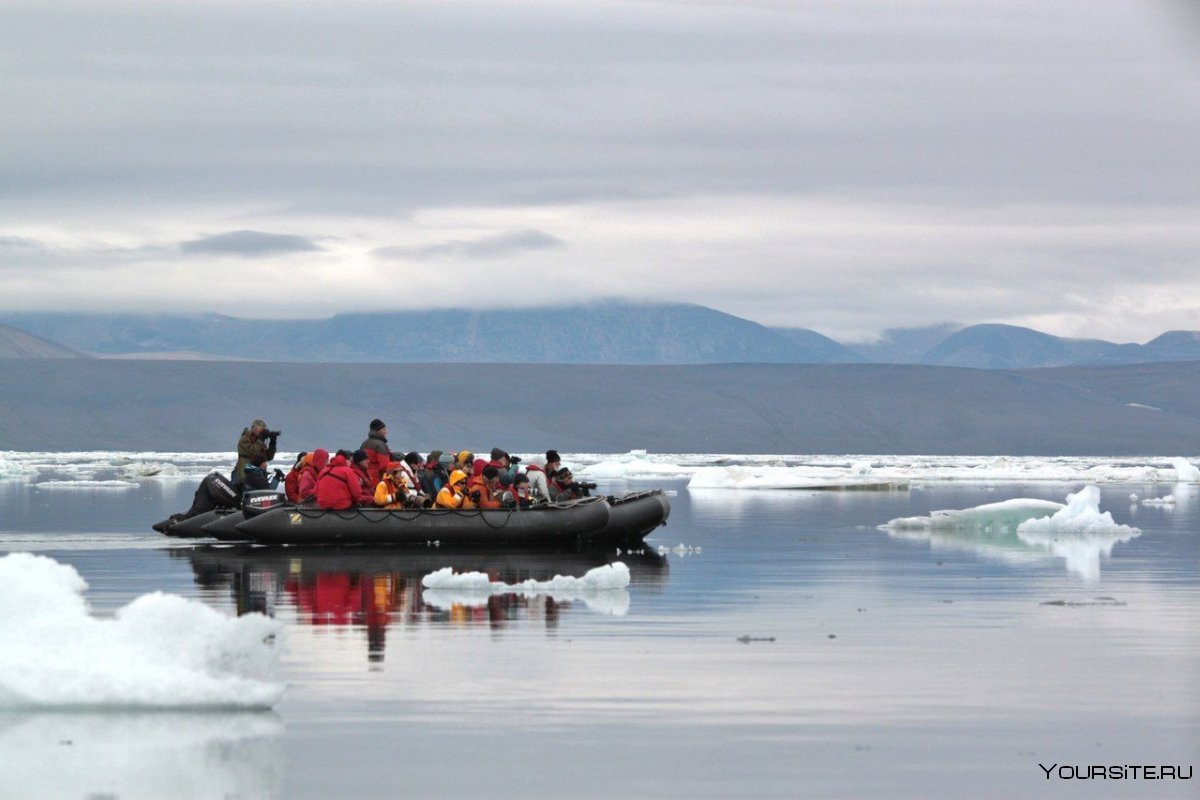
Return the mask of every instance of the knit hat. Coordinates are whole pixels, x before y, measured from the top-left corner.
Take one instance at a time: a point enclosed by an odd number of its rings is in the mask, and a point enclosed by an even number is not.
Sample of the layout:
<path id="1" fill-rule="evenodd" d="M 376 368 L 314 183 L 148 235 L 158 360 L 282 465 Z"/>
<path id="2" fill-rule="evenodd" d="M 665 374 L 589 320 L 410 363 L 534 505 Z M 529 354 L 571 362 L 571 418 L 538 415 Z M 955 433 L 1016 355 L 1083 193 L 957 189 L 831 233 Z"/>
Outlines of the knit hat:
<path id="1" fill-rule="evenodd" d="M 380 419 L 376 418 L 371 421 L 369 427 L 372 432 L 380 430 L 386 427 L 386 424 Z"/>
<path id="2" fill-rule="evenodd" d="M 251 424 L 250 428 L 260 428 L 265 429 L 269 426 L 261 419 L 255 419 Z"/>
<path id="3" fill-rule="evenodd" d="M 422 461 L 420 454 L 415 451 L 406 454 L 403 460 L 407 463 L 414 466 L 419 465 Z"/>
<path id="4" fill-rule="evenodd" d="M 499 482 L 501 486 L 511 486 L 513 483 L 513 477 L 509 473 L 505 472 L 500 474 L 499 478 Z"/>
<path id="5" fill-rule="evenodd" d="M 365 450 L 359 449 L 354 452 L 352 458 L 353 462 L 357 463 L 358 462 L 368 460 L 368 456 Z"/>
<path id="6" fill-rule="evenodd" d="M 429 453 L 427 460 L 427 464 L 437 464 L 441 459 L 442 454 L 443 456 L 443 451 L 438 450 L 434 450 Z"/>
<path id="7" fill-rule="evenodd" d="M 503 450 L 499 448 L 493 448 L 491 451 L 491 461 L 497 461 L 502 458 L 506 458 L 508 454 Z"/>
<path id="8" fill-rule="evenodd" d="M 557 450 L 549 450 L 545 452 L 546 463 L 561 461 L 559 454 Z"/>
<path id="9" fill-rule="evenodd" d="M 402 465 L 401 462 L 395 461 L 390 461 L 386 467 L 386 472 L 392 472 L 401 469 Z"/>

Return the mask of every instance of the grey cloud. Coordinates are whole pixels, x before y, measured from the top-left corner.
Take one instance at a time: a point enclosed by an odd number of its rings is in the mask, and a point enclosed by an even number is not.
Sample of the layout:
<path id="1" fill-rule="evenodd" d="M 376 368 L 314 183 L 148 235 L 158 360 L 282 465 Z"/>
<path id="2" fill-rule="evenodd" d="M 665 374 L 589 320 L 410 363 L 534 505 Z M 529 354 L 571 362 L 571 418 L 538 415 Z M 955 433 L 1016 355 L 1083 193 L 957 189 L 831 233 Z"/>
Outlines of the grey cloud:
<path id="1" fill-rule="evenodd" d="M 227 255 L 253 258 L 292 253 L 321 251 L 323 249 L 308 238 L 296 235 L 268 233 L 250 230 L 238 230 L 204 237 L 180 243 L 180 250 L 186 255 Z"/>
<path id="2" fill-rule="evenodd" d="M 495 259 L 508 257 L 524 251 L 542 250 L 562 247 L 566 244 L 559 238 L 535 229 L 526 229 L 501 233 L 469 240 L 453 240 L 425 246 L 415 247 L 399 246 L 380 248 L 372 252 L 374 256 L 386 258 L 435 259 L 439 258 L 456 259 Z"/>

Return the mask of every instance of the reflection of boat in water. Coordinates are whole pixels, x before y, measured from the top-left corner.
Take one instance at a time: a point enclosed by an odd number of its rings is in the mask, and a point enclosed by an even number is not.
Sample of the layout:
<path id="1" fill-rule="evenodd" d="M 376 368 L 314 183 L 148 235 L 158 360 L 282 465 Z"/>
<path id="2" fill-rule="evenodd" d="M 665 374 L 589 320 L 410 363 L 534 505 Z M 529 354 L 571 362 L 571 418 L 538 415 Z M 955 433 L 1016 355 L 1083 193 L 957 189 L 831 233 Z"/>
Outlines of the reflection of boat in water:
<path id="1" fill-rule="evenodd" d="M 277 507 L 239 521 L 236 515 L 215 516 L 197 526 L 189 519 L 172 527 L 173 532 L 186 523 L 188 533 L 198 526 L 202 534 L 229 540 L 238 539 L 270 544 L 399 544 L 435 541 L 448 544 L 480 542 L 522 544 L 587 544 L 637 541 L 666 521 L 671 508 L 662 490 L 648 490 L 611 498 L 595 497 L 522 509 L 396 509 L 363 509 L 336 511 L 294 506 Z"/>
<path id="2" fill-rule="evenodd" d="M 557 599 L 552 592 L 532 597 L 511 593 L 481 595 L 450 603 L 428 602 L 421 581 L 426 575 L 448 566 L 459 572 L 482 572 L 494 582 L 513 584 L 528 580 L 547 581 L 558 575 L 581 576 L 595 568 L 620 560 L 629 567 L 632 586 L 661 588 L 668 575 L 667 559 L 650 549 L 617 552 L 616 548 L 558 548 L 422 546 L 307 546 L 209 545 L 168 551 L 171 557 L 189 559 L 198 584 L 206 590 L 231 593 L 239 614 L 255 611 L 274 615 L 277 606 L 294 607 L 299 624 L 320 626 L 334 625 L 366 628 L 370 658 L 382 659 L 387 629 L 402 625 L 485 623 L 497 629 L 521 619 L 539 619 L 550 629 L 574 602 Z M 618 590 L 627 607 L 628 594 Z"/>

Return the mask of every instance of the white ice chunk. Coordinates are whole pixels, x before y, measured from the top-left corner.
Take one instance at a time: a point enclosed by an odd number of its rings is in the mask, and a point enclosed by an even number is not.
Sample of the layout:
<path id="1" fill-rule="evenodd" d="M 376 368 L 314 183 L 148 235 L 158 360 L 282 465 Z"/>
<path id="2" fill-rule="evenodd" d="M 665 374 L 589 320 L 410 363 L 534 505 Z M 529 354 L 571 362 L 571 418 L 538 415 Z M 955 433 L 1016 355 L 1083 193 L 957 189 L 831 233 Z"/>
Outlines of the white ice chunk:
<path id="1" fill-rule="evenodd" d="M 1163 506 L 1174 505 L 1176 501 L 1173 494 L 1169 494 L 1159 498 L 1146 498 L 1141 501 L 1141 505 L 1150 506 Z"/>
<path id="2" fill-rule="evenodd" d="M 1180 482 L 1193 482 L 1200 481 L 1200 469 L 1193 465 L 1183 458 L 1173 458 L 1172 465 L 1177 474 L 1177 480 Z"/>
<path id="3" fill-rule="evenodd" d="M 151 461 L 136 461 L 122 466 L 119 471 L 121 476 L 128 479 L 151 478 L 172 478 L 183 477 L 178 467 L 171 463 Z"/>
<path id="4" fill-rule="evenodd" d="M 145 594 L 117 611 L 112 620 L 93 617 L 83 595 L 88 585 L 74 568 L 30 553 L 13 553 L 0 559 L 0 708 L 270 708 L 282 698 L 283 686 L 269 679 L 278 661 L 273 639 L 280 630 L 279 624 L 259 613 L 232 619 L 202 603 L 163 593 Z"/>
<path id="5" fill-rule="evenodd" d="M 1018 526 L 1018 535 L 1041 533 L 1046 534 L 1059 533 L 1140 533 L 1137 529 L 1115 523 L 1110 512 L 1099 512 L 1100 492 L 1096 486 L 1086 486 L 1078 492 L 1067 495 L 1067 505 L 1050 516 L 1029 519 Z"/>

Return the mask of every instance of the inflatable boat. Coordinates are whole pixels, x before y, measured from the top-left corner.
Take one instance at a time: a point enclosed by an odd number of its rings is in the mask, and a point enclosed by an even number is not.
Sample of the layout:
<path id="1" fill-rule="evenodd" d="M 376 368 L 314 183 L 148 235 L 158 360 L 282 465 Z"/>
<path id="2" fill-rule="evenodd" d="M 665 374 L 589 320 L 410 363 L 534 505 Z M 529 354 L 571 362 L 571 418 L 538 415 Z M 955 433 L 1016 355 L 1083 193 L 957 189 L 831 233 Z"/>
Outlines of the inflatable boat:
<path id="1" fill-rule="evenodd" d="M 283 506 L 262 512 L 233 525 L 237 536 L 262 544 L 354 544 L 358 545 L 422 543 L 436 541 L 447 545 L 489 543 L 522 544 L 602 544 L 637 541 L 664 522 L 669 514 L 669 503 L 660 489 L 628 494 L 620 498 L 591 497 L 562 503 L 547 504 L 528 509 L 361 509 L 336 511 L 298 506 Z M 227 522 L 213 520 L 213 534 L 231 540 Z"/>

